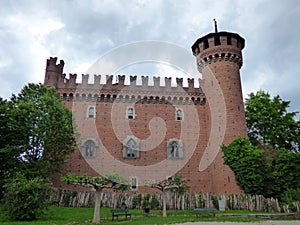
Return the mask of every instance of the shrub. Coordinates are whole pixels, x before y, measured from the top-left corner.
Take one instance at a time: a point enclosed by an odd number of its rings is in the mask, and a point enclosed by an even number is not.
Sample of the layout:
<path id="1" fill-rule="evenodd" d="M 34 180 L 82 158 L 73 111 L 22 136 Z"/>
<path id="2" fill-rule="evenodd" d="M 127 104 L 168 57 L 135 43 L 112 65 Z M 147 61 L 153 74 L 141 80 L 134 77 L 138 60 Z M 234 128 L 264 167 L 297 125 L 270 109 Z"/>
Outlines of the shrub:
<path id="1" fill-rule="evenodd" d="M 47 200 L 50 190 L 49 186 L 46 183 L 42 178 L 37 177 L 33 179 L 28 179 L 24 177 L 21 173 L 17 173 L 15 177 L 8 180 L 4 187 L 5 192 L 4 193 L 5 210 L 7 218 L 14 220 L 19 220 L 23 221 L 27 220 L 34 220 L 43 214 L 48 204 Z"/>
<path id="2" fill-rule="evenodd" d="M 156 195 L 154 194 L 152 195 L 151 204 L 150 205 L 152 209 L 158 209 L 159 207 L 159 202 Z"/>
<path id="3" fill-rule="evenodd" d="M 143 195 L 139 194 L 138 195 L 133 197 L 133 201 L 132 206 L 133 209 L 140 208 L 142 203 L 142 196 Z"/>
<path id="4" fill-rule="evenodd" d="M 150 197 L 151 197 L 150 193 L 146 193 L 144 196 L 143 203 L 142 204 L 143 208 L 148 207 L 149 207 Z"/>

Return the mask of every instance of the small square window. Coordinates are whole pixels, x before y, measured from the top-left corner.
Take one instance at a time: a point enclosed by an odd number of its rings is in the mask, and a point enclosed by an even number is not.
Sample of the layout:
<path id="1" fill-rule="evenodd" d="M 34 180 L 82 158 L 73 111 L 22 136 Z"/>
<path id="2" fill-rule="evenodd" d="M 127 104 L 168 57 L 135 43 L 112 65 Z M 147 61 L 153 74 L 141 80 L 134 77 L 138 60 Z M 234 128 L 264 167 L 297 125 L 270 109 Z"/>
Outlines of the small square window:
<path id="1" fill-rule="evenodd" d="M 94 106 L 90 106 L 88 109 L 88 118 L 95 118 L 95 107 Z"/>
<path id="2" fill-rule="evenodd" d="M 138 190 L 138 178 L 136 177 L 132 177 L 131 180 L 131 190 L 135 190 L 134 191 Z"/>
<path id="3" fill-rule="evenodd" d="M 176 115 L 176 120 L 178 121 L 182 121 L 183 119 L 183 110 L 182 109 L 178 109 L 177 108 L 176 113 L 175 117 Z"/>
<path id="4" fill-rule="evenodd" d="M 129 107 L 127 108 L 126 117 L 128 119 L 135 119 L 135 111 L 133 107 Z"/>

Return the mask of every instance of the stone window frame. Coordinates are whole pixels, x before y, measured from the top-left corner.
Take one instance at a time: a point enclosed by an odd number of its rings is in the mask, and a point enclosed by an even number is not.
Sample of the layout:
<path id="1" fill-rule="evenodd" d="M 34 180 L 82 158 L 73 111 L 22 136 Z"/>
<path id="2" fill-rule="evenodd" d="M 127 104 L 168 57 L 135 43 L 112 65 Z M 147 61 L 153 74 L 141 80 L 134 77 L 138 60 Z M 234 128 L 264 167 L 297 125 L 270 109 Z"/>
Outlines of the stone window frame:
<path id="1" fill-rule="evenodd" d="M 183 159 L 184 157 L 184 148 L 183 144 L 181 140 L 176 138 L 172 138 L 167 141 L 167 158 L 170 159 Z M 171 152 L 175 149 L 171 148 L 175 145 L 173 144 L 176 143 L 178 148 L 174 150 L 177 151 L 177 153 Z"/>
<path id="2" fill-rule="evenodd" d="M 122 144 L 123 146 L 122 151 L 122 155 L 124 159 L 135 159 L 140 157 L 140 140 L 136 137 L 132 135 L 129 135 L 131 136 L 127 136 L 123 141 Z M 135 142 L 136 146 L 135 150 L 134 148 L 135 153 L 134 156 L 128 156 L 128 146 L 127 146 L 129 141 L 131 141 L 131 140 Z"/>
<path id="3" fill-rule="evenodd" d="M 131 186 L 130 189 L 133 191 L 137 191 L 138 189 L 139 184 L 139 180 L 137 176 L 134 176 L 130 177 Z M 135 180 L 135 183 L 132 181 Z"/>
<path id="4" fill-rule="evenodd" d="M 98 139 L 92 138 L 85 138 L 87 139 L 83 139 L 81 140 L 80 151 L 81 153 L 84 158 L 95 158 L 97 157 L 98 147 L 99 149 L 99 144 L 97 140 Z M 87 153 L 86 144 L 88 142 L 93 142 L 94 146 L 93 154 L 92 155 L 88 155 Z"/>
<path id="5" fill-rule="evenodd" d="M 91 105 L 90 104 L 87 108 L 87 118 L 91 119 L 95 119 L 96 115 L 96 110 L 95 106 Z M 90 112 L 90 110 L 93 109 L 93 116 Z"/>
<path id="6" fill-rule="evenodd" d="M 175 115 L 175 120 L 178 121 L 183 121 L 184 119 L 184 112 L 182 108 L 177 108 L 176 106 Z M 179 110 L 181 113 L 181 119 L 179 119 L 178 112 Z"/>
<path id="7" fill-rule="evenodd" d="M 135 112 L 135 108 L 132 106 L 128 106 L 126 109 L 126 119 L 130 120 L 135 119 L 136 115 Z M 132 115 L 129 115 L 129 110 L 132 109 Z M 132 116 L 130 119 L 129 116 Z"/>

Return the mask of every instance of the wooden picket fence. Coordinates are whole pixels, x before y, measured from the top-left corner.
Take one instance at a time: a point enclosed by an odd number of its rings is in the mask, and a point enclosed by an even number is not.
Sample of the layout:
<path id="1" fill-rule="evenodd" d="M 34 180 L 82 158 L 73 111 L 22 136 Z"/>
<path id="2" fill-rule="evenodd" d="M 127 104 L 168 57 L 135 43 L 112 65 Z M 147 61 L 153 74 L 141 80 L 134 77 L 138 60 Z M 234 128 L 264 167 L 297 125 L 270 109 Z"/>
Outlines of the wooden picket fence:
<path id="1" fill-rule="evenodd" d="M 247 210 L 261 212 L 283 212 L 287 213 L 294 212 L 300 212 L 300 202 L 295 202 L 291 204 L 287 205 L 280 204 L 277 199 L 271 198 L 266 198 L 260 195 L 234 194 L 221 194 L 217 195 L 209 193 L 186 193 L 182 195 L 178 195 L 177 193 L 168 192 L 166 196 L 167 202 L 167 209 L 187 210 L 191 209 L 204 207 L 207 208 L 213 207 L 218 208 L 218 201 L 222 199 L 226 210 Z M 134 195 L 131 195 L 127 193 L 103 192 L 102 195 L 102 207 L 115 208 L 119 208 L 126 207 L 130 209 L 137 208 L 143 209 L 142 208 L 147 205 L 154 209 L 162 209 L 162 198 L 161 193 L 150 193 Z M 55 189 L 51 195 L 50 201 L 56 205 L 70 207 L 94 207 L 94 192 L 90 191 L 79 191 Z"/>

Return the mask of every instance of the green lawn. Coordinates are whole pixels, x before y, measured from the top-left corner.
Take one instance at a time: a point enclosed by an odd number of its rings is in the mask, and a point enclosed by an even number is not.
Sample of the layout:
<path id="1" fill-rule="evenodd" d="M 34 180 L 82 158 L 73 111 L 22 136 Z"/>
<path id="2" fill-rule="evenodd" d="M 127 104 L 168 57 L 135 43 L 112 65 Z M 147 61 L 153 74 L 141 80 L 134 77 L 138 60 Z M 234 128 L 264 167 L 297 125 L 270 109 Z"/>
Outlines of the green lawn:
<path id="1" fill-rule="evenodd" d="M 219 215 L 219 211 L 216 217 L 206 216 L 204 217 L 196 218 L 192 211 L 193 210 L 183 210 L 178 211 L 174 210 L 168 210 L 168 218 L 162 218 L 162 210 L 151 210 L 149 217 L 144 216 L 143 210 L 129 210 L 132 214 L 132 219 L 127 221 L 120 218 L 120 221 L 111 221 L 111 216 L 110 209 L 106 208 L 101 208 L 101 218 L 103 219 L 100 224 L 109 225 L 113 224 L 128 225 L 151 225 L 155 224 L 158 225 L 180 223 L 186 222 L 203 221 L 230 221 L 249 222 L 258 221 L 258 219 L 244 218 L 233 218 L 223 217 Z M 90 224 L 93 216 L 93 208 L 78 208 L 56 207 L 49 207 L 49 209 L 44 217 L 36 221 L 28 222 L 20 222 L 8 221 L 3 218 L 3 211 L 0 211 L 0 223 L 3 225 L 28 225 L 26 224 L 35 225 L 75 225 Z M 241 211 L 242 214 L 251 213 L 248 211 Z M 234 213 L 238 213 L 238 211 L 234 211 Z"/>

